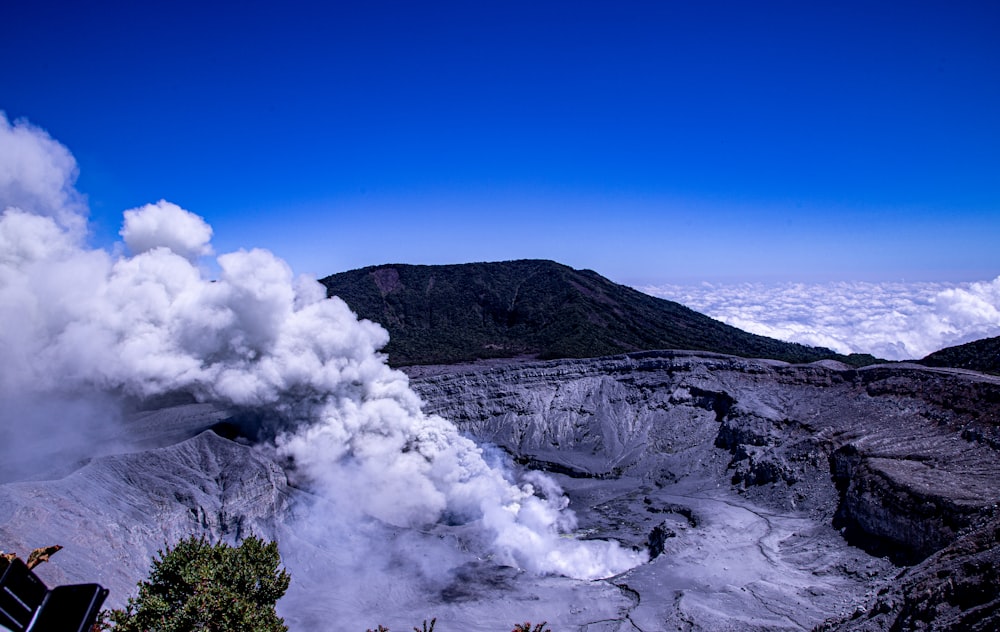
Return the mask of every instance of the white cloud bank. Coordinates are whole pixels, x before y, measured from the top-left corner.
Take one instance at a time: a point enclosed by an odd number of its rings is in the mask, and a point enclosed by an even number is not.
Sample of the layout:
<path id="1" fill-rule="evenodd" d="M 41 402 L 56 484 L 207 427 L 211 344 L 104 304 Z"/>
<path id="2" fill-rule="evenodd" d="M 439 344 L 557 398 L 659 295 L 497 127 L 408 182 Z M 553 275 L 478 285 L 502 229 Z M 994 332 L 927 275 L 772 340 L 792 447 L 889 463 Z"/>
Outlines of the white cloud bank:
<path id="1" fill-rule="evenodd" d="M 219 279 L 206 279 L 196 259 L 211 252 L 211 228 L 200 217 L 165 201 L 126 212 L 122 234 L 133 256 L 122 258 L 84 244 L 85 208 L 73 186 L 76 165 L 68 151 L 41 130 L 21 122 L 10 124 L 0 112 L 0 358 L 0 463 L 52 441 L 86 440 L 90 428 L 112 413 L 118 394 L 145 397 L 179 391 L 192 393 L 200 400 L 263 411 L 286 428 L 277 440 L 277 452 L 293 458 L 297 474 L 338 514 L 413 528 L 443 519 L 477 526 L 491 543 L 489 554 L 529 570 L 585 578 L 608 576 L 639 564 L 645 557 L 612 543 L 561 538 L 559 532 L 574 528 L 575 520 L 561 496 L 547 495 L 537 481 L 509 482 L 509 473 L 488 464 L 479 448 L 442 417 L 425 414 L 404 373 L 389 368 L 378 351 L 389 340 L 384 328 L 358 319 L 341 299 L 326 299 L 324 288 L 312 278 L 296 277 L 285 263 L 266 250 L 237 251 L 218 256 Z"/>
<path id="2" fill-rule="evenodd" d="M 942 348 L 1000 334 L 1000 276 L 991 281 L 958 284 L 889 282 L 885 283 L 849 282 L 814 284 L 791 283 L 777 284 L 744 283 L 740 284 L 660 285 L 638 288 L 644 292 L 681 303 L 726 323 L 753 333 L 809 345 L 827 347 L 841 353 L 868 353 L 890 360 L 918 359 Z"/>

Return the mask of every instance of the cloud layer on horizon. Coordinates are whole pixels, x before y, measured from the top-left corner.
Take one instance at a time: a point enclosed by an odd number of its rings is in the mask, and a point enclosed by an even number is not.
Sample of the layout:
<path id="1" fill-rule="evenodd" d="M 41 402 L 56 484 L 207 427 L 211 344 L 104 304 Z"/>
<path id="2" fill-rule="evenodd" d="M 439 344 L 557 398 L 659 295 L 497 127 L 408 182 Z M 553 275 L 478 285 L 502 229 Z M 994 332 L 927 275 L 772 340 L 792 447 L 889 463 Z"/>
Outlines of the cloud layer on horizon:
<path id="1" fill-rule="evenodd" d="M 830 348 L 840 353 L 869 353 L 888 360 L 918 359 L 942 348 L 1000 335 L 1000 280 L 1000 276 L 990 281 L 951 284 L 938 282 L 844 282 L 813 284 L 797 283 L 764 284 L 760 283 L 680 285 L 666 284 L 637 288 L 649 294 L 681 303 L 726 323 L 750 332 L 783 340 Z"/>

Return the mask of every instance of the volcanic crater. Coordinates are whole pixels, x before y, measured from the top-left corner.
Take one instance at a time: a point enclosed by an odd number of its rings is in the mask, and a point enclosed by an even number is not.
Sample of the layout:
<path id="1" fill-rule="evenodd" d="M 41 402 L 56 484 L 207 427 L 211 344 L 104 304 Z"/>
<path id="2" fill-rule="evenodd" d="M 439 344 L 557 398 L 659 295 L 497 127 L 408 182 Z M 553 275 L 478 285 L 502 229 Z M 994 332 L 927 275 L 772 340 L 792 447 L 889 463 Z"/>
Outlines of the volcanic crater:
<path id="1" fill-rule="evenodd" d="M 607 579 L 586 581 L 534 574 L 493 560 L 480 533 L 468 525 L 444 522 L 413 531 L 373 521 L 355 541 L 330 542 L 288 526 L 313 497 L 295 485 L 270 451 L 249 445 L 247 419 L 215 406 L 178 399 L 132 414 L 130 430 L 145 441 L 142 451 L 98 457 L 65 478 L 12 482 L 0 487 L 0 537 L 13 551 L 56 541 L 67 548 L 39 571 L 47 582 L 98 581 L 112 589 L 109 605 L 121 605 L 146 572 L 150 555 L 166 543 L 194 532 L 231 540 L 253 533 L 277 539 L 294 582 L 278 609 L 293 630 L 328 629 L 331 622 L 363 629 L 377 622 L 404 629 L 423 618 L 437 617 L 440 629 L 500 630 L 519 620 L 547 620 L 554 630 L 785 630 L 994 629 L 998 622 L 996 583 L 1000 455 L 997 451 L 1000 378 L 964 371 L 901 364 L 854 368 L 831 361 L 800 365 L 698 352 L 662 351 L 581 360 L 499 361 L 407 369 L 427 412 L 445 416 L 511 469 L 540 468 L 564 490 L 578 519 L 572 538 L 613 540 L 649 554 L 649 562 Z M 371 542 L 383 542 L 379 563 L 361 572 Z M 227 427 L 226 439 L 210 429 Z"/>

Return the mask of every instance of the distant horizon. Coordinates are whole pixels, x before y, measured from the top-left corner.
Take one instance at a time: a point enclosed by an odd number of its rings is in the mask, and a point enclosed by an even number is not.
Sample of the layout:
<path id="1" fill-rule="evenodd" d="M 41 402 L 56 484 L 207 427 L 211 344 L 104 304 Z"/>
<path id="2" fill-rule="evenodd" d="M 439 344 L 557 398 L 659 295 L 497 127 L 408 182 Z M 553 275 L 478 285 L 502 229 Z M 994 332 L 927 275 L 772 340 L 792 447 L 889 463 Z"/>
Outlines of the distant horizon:
<path id="1" fill-rule="evenodd" d="M 676 302 L 744 331 L 781 340 L 830 349 L 841 354 L 870 354 L 889 361 L 918 360 L 940 349 L 1000 335 L 1000 280 L 999 276 L 992 280 L 960 283 L 932 282 L 851 282 L 802 283 L 798 282 L 679 283 L 648 285 L 621 284 L 651 296 Z M 474 261 L 451 264 L 429 264 L 454 266 L 503 263 L 516 260 Z M 427 266 L 400 262 L 385 262 L 358 269 L 398 266 Z M 528 259 L 565 265 L 552 259 Z"/>
<path id="2" fill-rule="evenodd" d="M 1000 334 L 1000 275 L 991 281 L 963 282 L 772 282 L 627 284 L 649 294 L 674 300 L 712 317 L 749 332 L 803 344 L 830 348 L 840 353 L 868 353 L 891 360 L 917 359 L 942 348 Z M 157 245 L 165 245 L 177 254 L 197 264 L 200 275 L 210 279 L 217 275 L 227 252 L 245 252 L 243 248 L 220 250 L 214 228 L 203 218 L 164 199 L 122 213 L 123 227 L 114 241 L 102 247 L 93 244 L 93 225 L 88 222 L 89 211 L 87 197 L 76 188 L 77 165 L 70 150 L 43 130 L 25 121 L 10 122 L 0 113 L 0 219 L 9 220 L 10 234 L 0 234 L 15 259 L 56 245 L 35 242 L 42 238 L 39 225 L 24 234 L 22 211 L 53 220 L 82 253 L 88 248 L 102 260 L 123 259 Z M 279 261 L 290 276 L 297 271 L 288 261 Z M 615 280 L 599 269 L 596 273 Z"/>
<path id="3" fill-rule="evenodd" d="M 125 211 L 166 200 L 206 220 L 216 254 L 264 247 L 299 272 L 319 277 L 388 262 L 429 265 L 542 257 L 634 287 L 693 286 L 682 293 L 720 318 L 793 336 L 811 335 L 807 304 L 836 311 L 821 289 L 847 283 L 870 293 L 872 319 L 852 319 L 872 344 L 917 348 L 1000 328 L 1000 296 L 992 292 L 1000 271 L 1000 39 L 1000 5 L 985 3 L 739 3 L 443 2 L 424 7 L 389 1 L 359 4 L 304 2 L 291 7 L 121 3 L 71 4 L 41 0 L 9 6 L 0 47 L 0 123 L 14 135 L 30 129 L 62 147 L 76 202 L 87 209 L 90 247 L 124 253 L 119 232 Z M 930 342 L 889 340 L 894 314 L 885 305 L 903 305 L 898 321 Z M 849 347 L 849 323 L 821 316 L 832 329 L 817 333 Z M 23 168 L 18 147 L 9 145 L 10 172 L 0 171 L 0 190 Z M 759 308 L 780 295 L 796 320 Z M 805 284 L 798 306 L 772 287 Z"/>
<path id="4" fill-rule="evenodd" d="M 710 278 L 693 274 L 686 275 L 670 274 L 643 276 L 633 279 L 623 279 L 613 278 L 601 269 L 590 266 L 576 266 L 558 259 L 542 255 L 493 259 L 467 259 L 436 263 L 427 263 L 418 261 L 386 260 L 317 274 L 307 273 L 319 279 L 331 275 L 363 269 L 397 265 L 418 266 L 439 266 L 498 263 L 518 261 L 549 261 L 578 270 L 590 270 L 616 283 L 642 291 L 656 287 L 656 281 L 672 280 L 665 281 L 666 285 L 680 287 L 794 284 L 809 285 L 818 285 L 852 283 L 876 283 L 962 285 L 966 285 L 978 282 L 992 282 L 998 275 L 983 277 L 972 276 L 942 280 L 921 277 L 915 278 L 880 278 L 876 280 L 861 278 L 835 278 L 803 281 L 775 275 L 745 279 L 736 274 L 728 275 L 721 275 Z"/>

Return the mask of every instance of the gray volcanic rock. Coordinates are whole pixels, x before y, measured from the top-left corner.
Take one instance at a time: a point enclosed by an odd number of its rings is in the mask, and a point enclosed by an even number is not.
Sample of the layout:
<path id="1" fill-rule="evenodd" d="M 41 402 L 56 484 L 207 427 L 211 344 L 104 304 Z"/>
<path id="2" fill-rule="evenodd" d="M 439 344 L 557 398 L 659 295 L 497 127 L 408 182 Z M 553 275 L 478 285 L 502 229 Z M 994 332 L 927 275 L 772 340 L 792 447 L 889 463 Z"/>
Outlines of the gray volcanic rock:
<path id="1" fill-rule="evenodd" d="M 844 549 L 825 562 L 816 562 L 817 550 L 838 546 L 825 539 L 824 525 L 835 525 L 850 543 L 900 563 L 915 563 L 946 547 L 992 512 L 1000 498 L 1000 455 L 997 450 L 1000 379 L 968 372 L 928 370 L 908 365 L 877 366 L 858 370 L 829 363 L 797 366 L 706 354 L 662 352 L 587 360 L 513 364 L 466 372 L 424 370 L 412 385 L 427 399 L 429 409 L 450 418 L 474 436 L 497 444 L 520 461 L 567 475 L 564 480 L 607 479 L 629 480 L 650 499 L 691 496 L 700 503 L 715 501 L 753 512 L 809 521 L 771 549 L 774 570 L 789 562 L 795 572 L 825 573 L 813 564 L 834 566 L 842 576 L 879 574 L 878 558 L 870 558 L 870 569 Z M 798 618 L 793 617 L 796 592 L 790 584 L 752 599 L 738 599 L 708 583 L 697 591 L 699 604 L 685 611 L 693 586 L 679 587 L 678 602 L 650 620 L 720 630 L 725 620 L 740 628 L 810 627 L 824 608 L 815 596 L 799 601 Z M 742 620 L 735 613 L 754 613 L 753 603 L 763 601 L 787 612 L 782 623 L 758 613 Z M 667 556 L 661 555 L 651 564 L 626 573 L 626 577 L 644 577 Z M 714 498 L 703 489 L 725 484 L 737 493 Z M 851 590 L 840 588 L 849 601 L 824 607 L 849 607 Z M 813 545 L 789 544 L 801 539 L 805 531 Z M 636 515 L 630 505 L 620 515 Z"/>
<path id="2" fill-rule="evenodd" d="M 443 629 L 499 630 L 527 617 L 560 630 L 805 630 L 821 624 L 826 630 L 997 629 L 996 592 L 1000 460 L 998 434 L 1000 379 L 968 372 L 898 365 L 854 369 L 831 361 L 798 366 L 703 353 L 652 352 L 587 360 L 488 363 L 412 369 L 411 385 L 425 398 L 427 411 L 443 414 L 480 441 L 498 446 L 495 457 L 547 470 L 564 489 L 578 518 L 577 538 L 610 538 L 651 553 L 650 562 L 609 580 L 590 582 L 532 575 L 482 557 L 484 535 L 471 526 L 442 524 L 411 532 L 372 521 L 343 540 L 292 525 L 316 500 L 292 486 L 268 452 L 203 431 L 207 426 L 254 434 L 244 417 L 237 424 L 226 410 L 179 400 L 134 412 L 130 420 L 141 444 L 167 447 L 97 458 L 65 478 L 0 485 L 0 544 L 19 553 L 54 542 L 67 547 L 38 571 L 49 584 L 97 580 L 112 589 L 109 605 L 121 605 L 148 571 L 150 556 L 166 544 L 196 533 L 231 541 L 251 533 L 278 541 L 293 584 L 278 608 L 294 630 L 328 630 L 331 622 L 360 629 L 382 623 L 399 630 L 436 615 Z M 346 577 L 331 576 L 330 568 L 351 569 Z"/>
<path id="3" fill-rule="evenodd" d="M 36 571 L 49 584 L 95 581 L 112 590 L 107 604 L 120 607 L 135 589 L 137 581 L 146 576 L 153 553 L 193 533 L 233 542 L 251 534 L 273 539 L 278 524 L 285 518 L 290 495 L 285 475 L 275 463 L 252 448 L 222 438 L 211 432 L 206 432 L 167 448 L 98 458 L 67 477 L 57 480 L 11 483 L 0 486 L 0 539 L 4 549 L 24 555 L 35 547 L 61 543 L 65 549 Z"/>
<path id="4" fill-rule="evenodd" d="M 870 632 L 894 630 L 929 629 L 981 632 L 996 630 L 1000 619 L 1000 593 L 996 590 L 1000 582 L 1000 518 L 993 518 L 959 538 L 954 542 L 916 566 L 902 571 L 867 603 L 859 605 L 851 615 L 827 621 L 817 629 L 821 632 Z"/>

